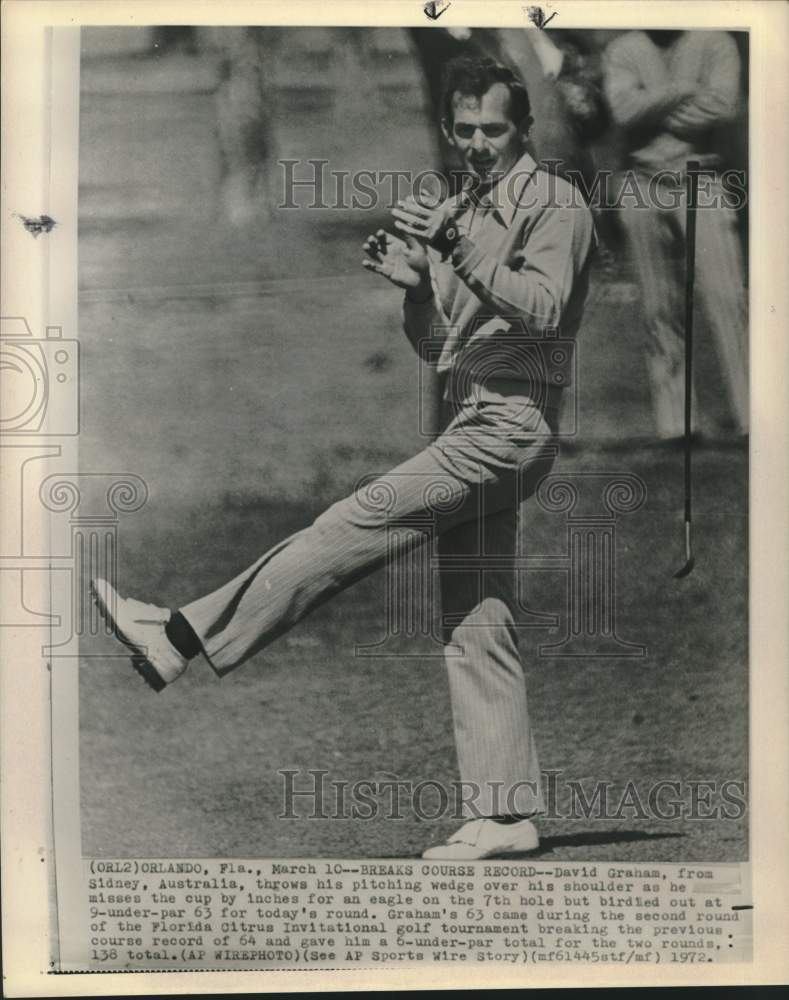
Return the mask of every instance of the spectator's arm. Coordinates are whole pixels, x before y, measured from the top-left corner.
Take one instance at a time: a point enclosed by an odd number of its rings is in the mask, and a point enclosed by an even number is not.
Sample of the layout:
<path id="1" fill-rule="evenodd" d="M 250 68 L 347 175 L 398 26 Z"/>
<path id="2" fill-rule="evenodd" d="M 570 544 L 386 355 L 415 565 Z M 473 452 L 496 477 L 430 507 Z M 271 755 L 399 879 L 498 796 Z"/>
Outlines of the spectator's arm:
<path id="1" fill-rule="evenodd" d="M 686 93 L 671 83 L 660 87 L 646 88 L 627 54 L 615 45 L 604 53 L 604 90 L 614 123 L 625 129 L 661 125 L 668 114 L 674 111 Z"/>
<path id="2" fill-rule="evenodd" d="M 721 33 L 708 55 L 710 68 L 707 78 L 699 87 L 697 91 L 684 100 L 667 118 L 665 124 L 667 130 L 680 137 L 690 137 L 711 127 L 726 124 L 736 118 L 739 108 L 740 82 L 740 60 L 735 41 L 727 34 Z"/>

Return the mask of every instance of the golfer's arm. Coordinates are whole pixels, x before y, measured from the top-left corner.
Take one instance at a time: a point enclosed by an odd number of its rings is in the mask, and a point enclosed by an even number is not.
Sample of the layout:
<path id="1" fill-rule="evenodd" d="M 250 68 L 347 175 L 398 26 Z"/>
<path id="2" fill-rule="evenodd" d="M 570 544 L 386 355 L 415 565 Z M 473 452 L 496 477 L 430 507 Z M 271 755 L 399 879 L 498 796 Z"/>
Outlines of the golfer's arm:
<path id="1" fill-rule="evenodd" d="M 467 237 L 462 238 L 453 256 L 456 273 L 481 301 L 501 316 L 522 319 L 527 325 L 540 328 L 558 327 L 577 278 L 584 266 L 593 243 L 594 231 L 591 214 L 585 206 L 547 208 L 528 236 L 523 247 L 523 264 L 516 270 L 494 256 L 481 250 Z"/>
<path id="2" fill-rule="evenodd" d="M 415 302 L 406 293 L 403 305 L 403 328 L 410 343 L 419 356 L 428 363 L 435 363 L 445 340 L 447 335 L 449 322 L 434 295 L 425 301 Z"/>

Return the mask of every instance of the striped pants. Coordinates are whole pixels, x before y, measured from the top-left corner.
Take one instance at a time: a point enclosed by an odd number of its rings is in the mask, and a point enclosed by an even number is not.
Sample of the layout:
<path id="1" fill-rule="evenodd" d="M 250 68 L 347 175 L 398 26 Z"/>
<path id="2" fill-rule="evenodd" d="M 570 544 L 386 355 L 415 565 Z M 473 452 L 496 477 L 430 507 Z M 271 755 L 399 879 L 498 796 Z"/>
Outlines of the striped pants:
<path id="1" fill-rule="evenodd" d="M 684 194 L 678 199 L 676 189 L 659 186 L 658 196 L 665 209 L 649 203 L 648 178 L 638 178 L 641 200 L 651 207 L 635 206 L 633 198 L 623 198 L 621 217 L 637 269 L 646 323 L 646 354 L 657 433 L 662 439 L 678 436 L 684 432 L 684 314 L 686 209 Z M 704 178 L 704 198 L 698 198 L 695 291 L 716 346 L 731 414 L 740 433 L 747 433 L 749 412 L 748 387 L 747 307 L 743 261 L 735 211 L 720 204 L 721 190 L 718 180 Z"/>
<path id="2" fill-rule="evenodd" d="M 539 766 L 528 710 L 525 680 L 518 650 L 518 624 L 522 617 L 514 556 L 518 553 L 518 521 L 523 502 L 552 467 L 555 451 L 555 409 L 542 411 L 523 396 L 464 404 L 454 412 L 445 404 L 444 431 L 420 453 L 331 506 L 308 527 L 280 543 L 229 583 L 181 609 L 201 640 L 206 657 L 219 675 L 232 670 L 293 626 L 330 597 L 413 546 L 414 532 L 392 531 L 391 526 L 413 525 L 423 545 L 436 543 L 443 615 L 439 639 L 444 642 L 460 778 L 474 789 L 463 809 L 467 816 L 512 812 L 529 813 L 543 811 Z"/>

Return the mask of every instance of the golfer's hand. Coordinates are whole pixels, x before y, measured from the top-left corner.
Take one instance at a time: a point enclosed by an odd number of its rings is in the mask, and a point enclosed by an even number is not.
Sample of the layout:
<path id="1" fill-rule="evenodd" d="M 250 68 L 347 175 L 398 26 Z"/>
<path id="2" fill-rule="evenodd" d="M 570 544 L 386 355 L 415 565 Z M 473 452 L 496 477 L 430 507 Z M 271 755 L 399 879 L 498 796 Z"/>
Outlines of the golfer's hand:
<path id="1" fill-rule="evenodd" d="M 368 258 L 361 262 L 366 269 L 381 275 L 399 288 L 415 290 L 420 289 L 426 292 L 430 288 L 428 258 L 424 249 L 416 239 L 412 237 L 401 239 L 380 229 L 373 235 L 369 236 L 363 245 Z"/>
<path id="2" fill-rule="evenodd" d="M 406 236 L 410 236 L 424 245 L 428 243 L 458 214 L 459 206 L 450 199 L 435 207 L 428 207 L 418 202 L 411 196 L 404 200 L 399 202 L 392 212 L 395 221 L 394 226 Z"/>

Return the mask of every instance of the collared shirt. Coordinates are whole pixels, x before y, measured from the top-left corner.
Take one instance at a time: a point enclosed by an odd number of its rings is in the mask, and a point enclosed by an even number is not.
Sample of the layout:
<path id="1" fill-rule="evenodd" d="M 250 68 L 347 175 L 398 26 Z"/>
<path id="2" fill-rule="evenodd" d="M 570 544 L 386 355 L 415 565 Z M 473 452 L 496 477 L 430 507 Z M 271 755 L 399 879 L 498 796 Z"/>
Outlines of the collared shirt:
<path id="1" fill-rule="evenodd" d="M 614 121 L 624 129 L 629 141 L 631 159 L 636 167 L 652 171 L 664 169 L 681 170 L 689 158 L 699 159 L 704 165 L 714 165 L 720 159 L 714 148 L 714 129 L 736 119 L 740 106 L 740 59 L 734 39 L 726 32 L 686 31 L 664 48 L 657 45 L 643 31 L 630 31 L 612 41 L 604 53 L 604 88 Z"/>
<path id="2" fill-rule="evenodd" d="M 590 258 L 595 239 L 592 215 L 577 189 L 561 178 L 538 169 L 533 159 L 526 153 L 484 198 L 467 206 L 457 218 L 458 226 L 467 233 L 458 243 L 450 261 L 442 262 L 436 252 L 429 250 L 433 298 L 422 304 L 404 300 L 404 329 L 415 348 L 446 377 L 445 397 L 452 400 L 499 399 L 507 395 L 544 396 L 546 384 L 557 388 L 567 384 L 571 362 L 571 345 L 580 324 L 587 289 Z"/>

